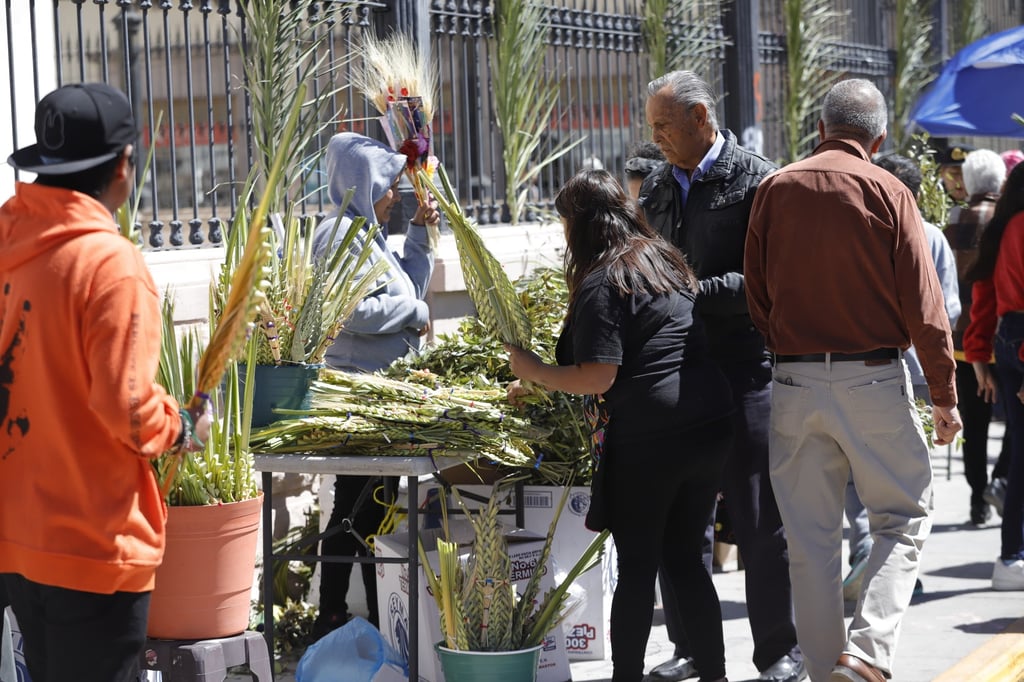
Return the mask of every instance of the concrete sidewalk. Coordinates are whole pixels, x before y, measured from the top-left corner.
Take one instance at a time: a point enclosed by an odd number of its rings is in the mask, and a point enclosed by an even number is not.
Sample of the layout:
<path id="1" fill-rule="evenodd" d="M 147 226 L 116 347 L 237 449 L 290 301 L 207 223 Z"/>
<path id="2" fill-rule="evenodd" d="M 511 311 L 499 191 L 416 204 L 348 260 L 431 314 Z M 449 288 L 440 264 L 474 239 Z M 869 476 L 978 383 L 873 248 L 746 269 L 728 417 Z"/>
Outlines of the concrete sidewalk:
<path id="1" fill-rule="evenodd" d="M 1021 647 L 1021 637 L 995 637 L 1024 616 L 1024 593 L 991 591 L 992 567 L 1000 548 L 999 517 L 996 513 L 984 529 L 969 525 L 969 489 L 963 474 L 963 464 L 959 452 L 954 453 L 948 468 L 946 447 L 934 450 L 935 504 L 933 531 L 924 548 L 921 576 L 925 594 L 915 598 L 905 618 L 895 660 L 894 679 L 903 682 L 929 682 L 975 651 L 986 658 L 1007 654 L 1007 647 Z M 732 682 L 755 681 L 759 673 L 751 662 L 752 646 L 746 613 L 743 571 L 715 574 L 715 581 L 723 607 L 728 679 Z M 673 650 L 658 610 L 646 655 L 647 670 L 669 658 Z M 571 664 L 573 682 L 611 680 L 611 660 L 596 662 L 580 662 Z M 999 676 L 966 673 L 958 682 L 982 682 L 1000 679 L 1012 682 L 1023 678 L 1012 672 Z M 994 424 L 990 432 L 990 461 L 994 463 L 1002 437 L 1002 424 Z M 854 607 L 850 604 L 847 611 L 848 623 Z M 1024 648 L 1018 649 L 1018 658 L 1024 657 Z"/>

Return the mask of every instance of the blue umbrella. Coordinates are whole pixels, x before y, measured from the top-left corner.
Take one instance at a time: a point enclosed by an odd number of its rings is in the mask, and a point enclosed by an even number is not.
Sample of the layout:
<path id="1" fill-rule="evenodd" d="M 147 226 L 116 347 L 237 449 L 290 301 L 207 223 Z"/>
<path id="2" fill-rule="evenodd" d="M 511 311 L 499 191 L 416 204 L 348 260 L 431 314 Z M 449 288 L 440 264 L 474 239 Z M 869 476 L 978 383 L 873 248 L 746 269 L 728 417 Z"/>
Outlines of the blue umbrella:
<path id="1" fill-rule="evenodd" d="M 917 102 L 909 117 L 908 128 L 916 126 L 935 136 L 988 136 L 1024 138 L 1024 126 L 1012 119 L 1014 113 L 1024 116 L 1024 26 L 1019 26 L 981 39 L 965 47 L 947 63 L 939 77 Z"/>

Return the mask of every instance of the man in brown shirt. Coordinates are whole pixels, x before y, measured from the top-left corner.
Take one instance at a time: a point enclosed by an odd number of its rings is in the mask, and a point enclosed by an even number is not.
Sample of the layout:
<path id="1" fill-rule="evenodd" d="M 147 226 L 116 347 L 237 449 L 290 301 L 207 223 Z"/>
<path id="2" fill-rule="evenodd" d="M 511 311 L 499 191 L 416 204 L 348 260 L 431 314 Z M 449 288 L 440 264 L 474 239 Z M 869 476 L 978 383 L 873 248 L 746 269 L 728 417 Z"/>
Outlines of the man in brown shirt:
<path id="1" fill-rule="evenodd" d="M 838 82 L 826 96 L 819 128 L 820 143 L 812 155 L 765 178 L 755 196 L 745 248 L 746 291 L 753 323 L 763 332 L 774 355 L 770 453 L 771 479 L 789 540 L 790 568 L 798 636 L 810 677 L 816 682 L 883 681 L 891 672 L 899 621 L 909 604 L 917 575 L 921 548 L 929 532 L 932 478 L 928 447 L 913 401 L 902 351 L 914 343 L 934 402 L 935 443 L 948 444 L 959 429 L 950 327 L 914 196 L 898 179 L 869 161 L 886 137 L 887 112 L 884 97 L 870 81 L 855 79 Z M 844 490 L 850 475 L 868 512 L 874 542 L 855 615 L 848 632 L 844 627 L 841 550 Z"/>

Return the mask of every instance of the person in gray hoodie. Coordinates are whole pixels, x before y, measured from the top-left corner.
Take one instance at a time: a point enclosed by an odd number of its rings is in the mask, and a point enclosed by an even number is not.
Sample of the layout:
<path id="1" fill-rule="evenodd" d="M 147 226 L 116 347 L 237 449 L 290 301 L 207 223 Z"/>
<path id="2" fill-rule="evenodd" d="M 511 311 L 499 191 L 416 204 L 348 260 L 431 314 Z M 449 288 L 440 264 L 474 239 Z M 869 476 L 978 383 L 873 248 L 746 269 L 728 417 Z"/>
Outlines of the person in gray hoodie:
<path id="1" fill-rule="evenodd" d="M 378 288 L 360 302 L 326 355 L 327 365 L 338 369 L 369 372 L 379 370 L 418 348 L 429 323 L 429 310 L 424 298 L 434 262 L 427 235 L 427 218 L 434 224 L 439 219 L 435 208 L 421 206 L 411 220 L 405 237 L 403 255 L 393 252 L 386 243 L 387 225 L 392 209 L 400 201 L 397 185 L 406 164 L 406 156 L 393 150 L 385 144 L 355 133 L 345 132 L 332 137 L 327 147 L 326 162 L 329 197 L 335 209 L 316 229 L 314 236 L 314 252 L 322 257 L 329 251 L 332 231 L 339 242 L 357 216 L 365 217 L 368 223 L 380 223 L 383 227 L 372 241 L 362 240 L 365 247 L 372 249 L 371 263 L 383 260 L 390 264 L 387 273 L 380 279 Z M 339 212 L 344 196 L 352 187 L 356 192 L 343 214 Z"/>
<path id="2" fill-rule="evenodd" d="M 428 241 L 427 225 L 436 226 L 440 217 L 433 203 L 419 206 L 406 231 L 402 256 L 391 250 L 386 241 L 388 219 L 400 198 L 397 187 L 408 157 L 373 139 L 349 131 L 331 137 L 325 155 L 329 197 L 335 209 L 314 231 L 314 252 L 321 257 L 330 252 L 332 232 L 336 241 L 342 239 L 355 217 L 366 217 L 367 224 L 378 223 L 383 227 L 372 240 L 360 239 L 364 248 L 373 249 L 369 264 L 385 260 L 389 266 L 375 290 L 361 300 L 326 354 L 326 362 L 331 368 L 356 372 L 372 372 L 389 366 L 393 361 L 419 349 L 422 337 L 429 331 L 429 310 L 424 298 L 435 260 Z M 334 484 L 335 500 L 328 527 L 338 528 L 346 518 L 351 522 L 351 532 L 341 531 L 321 541 L 321 556 L 367 556 L 362 538 L 376 532 L 384 515 L 384 507 L 374 502 L 370 493 L 380 482 L 380 477 L 338 476 Z M 346 600 L 353 564 L 322 562 L 321 567 L 320 609 L 312 634 L 318 639 L 351 618 Z M 363 582 L 366 590 L 369 622 L 379 625 L 374 568 L 371 563 L 361 563 Z M 346 194 L 353 187 L 355 194 L 343 213 L 340 208 Z"/>

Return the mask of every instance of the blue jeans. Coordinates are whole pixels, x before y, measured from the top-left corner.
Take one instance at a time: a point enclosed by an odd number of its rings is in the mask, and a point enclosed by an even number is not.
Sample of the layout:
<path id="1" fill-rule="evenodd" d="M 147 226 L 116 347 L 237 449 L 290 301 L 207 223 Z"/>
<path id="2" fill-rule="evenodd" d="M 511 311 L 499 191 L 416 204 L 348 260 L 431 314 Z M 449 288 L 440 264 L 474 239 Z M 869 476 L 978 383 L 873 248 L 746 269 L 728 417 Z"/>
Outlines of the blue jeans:
<path id="1" fill-rule="evenodd" d="M 1006 559 L 1024 558 L 1024 405 L 1016 395 L 1024 381 L 1024 364 L 1017 355 L 1024 340 L 1024 312 L 1013 312 L 1003 316 L 1000 320 L 994 340 L 994 348 L 999 376 L 1000 399 L 1003 403 L 1006 415 L 1006 430 L 1009 435 L 1010 462 L 1001 528 L 1001 558 Z"/>

